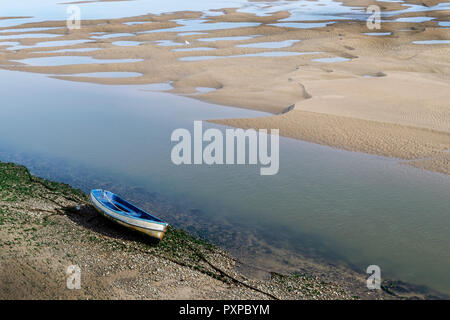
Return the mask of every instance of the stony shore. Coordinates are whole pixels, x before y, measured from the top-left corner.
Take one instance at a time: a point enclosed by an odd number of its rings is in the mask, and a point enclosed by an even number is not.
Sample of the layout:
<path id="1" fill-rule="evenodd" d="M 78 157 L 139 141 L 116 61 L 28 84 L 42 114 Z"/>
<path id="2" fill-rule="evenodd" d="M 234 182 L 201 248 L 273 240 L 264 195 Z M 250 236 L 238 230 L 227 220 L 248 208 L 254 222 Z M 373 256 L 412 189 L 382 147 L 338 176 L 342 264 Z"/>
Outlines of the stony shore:
<path id="1" fill-rule="evenodd" d="M 215 121 L 221 124 L 244 128 L 279 128 L 280 135 L 342 149 L 391 157 L 399 160 L 403 164 L 450 175 L 449 75 L 449 28 L 440 24 L 449 22 L 449 11 L 437 8 L 425 11 L 406 11 L 405 3 L 413 4 L 424 3 L 424 8 L 447 1 L 420 1 L 410 0 L 403 3 L 368 0 L 363 1 L 345 0 L 344 5 L 364 8 L 373 4 L 379 5 L 383 13 L 393 14 L 383 19 L 380 29 L 370 30 L 365 21 L 336 20 L 326 26 L 311 28 L 286 27 L 281 23 L 291 16 L 289 11 L 279 11 L 264 15 L 241 12 L 235 8 L 223 8 L 220 15 L 208 16 L 201 26 L 220 25 L 205 32 L 185 33 L 175 30 L 183 27 L 182 21 L 198 22 L 203 16 L 202 12 L 186 11 L 111 19 L 82 21 L 82 28 L 68 31 L 65 21 L 45 21 L 22 24 L 16 28 L 51 28 L 47 30 L 26 32 L 30 38 L 24 37 L 22 32 L 6 27 L 0 29 L 9 42 L 16 42 L 19 46 L 6 43 L 0 44 L 0 68 L 47 74 L 58 79 L 106 84 L 139 84 L 170 83 L 172 87 L 168 92 L 218 104 L 269 112 L 272 116 L 250 119 L 228 119 Z M 54 65 L 33 65 L 23 59 L 54 58 L 62 56 L 99 59 L 98 63 Z M 135 77 L 101 78 L 84 75 L 96 72 L 132 72 L 142 75 Z M 255 44 L 297 40 L 291 46 L 276 48 L 253 47 Z M 40 43 L 51 42 L 55 40 L 82 42 L 71 46 L 33 46 Z M 252 26 L 221 29 L 223 23 L 251 23 Z M 118 46 L 117 41 L 132 41 L 136 45 Z M 83 52 L 59 52 L 64 49 L 77 50 L 94 50 Z M 440 44 L 426 44 L 426 40 L 445 41 Z M 49 37 L 33 37 L 34 33 L 47 33 Z M 197 92 L 197 87 L 211 88 L 208 92 Z M 116 63 L 100 63 L 105 59 L 114 59 Z M 267 56 L 261 55 L 274 52 L 283 56 Z M 284 111 L 294 104 L 289 113 Z M 413 19 L 426 19 L 419 23 Z M 242 40 L 229 40 L 235 36 Z M 322 21 L 307 21 L 315 24 Z M 289 20 L 294 23 L 306 22 Z"/>
<path id="2" fill-rule="evenodd" d="M 170 227 L 162 242 L 154 242 L 141 235 L 119 226 L 100 216 L 90 204 L 86 194 L 65 184 L 48 181 L 31 175 L 25 167 L 10 163 L 0 163 L 0 299 L 396 299 L 401 297 L 387 288 L 375 292 L 364 289 L 364 283 L 354 277 L 353 284 L 327 282 L 315 275 L 270 273 L 269 279 L 254 279 L 236 270 L 237 260 L 225 251 L 180 229 Z M 67 277 L 66 272 L 69 265 L 78 265 L 81 270 L 81 290 L 69 290 L 66 286 Z M 360 287 L 360 290 L 350 290 L 349 287 Z"/>

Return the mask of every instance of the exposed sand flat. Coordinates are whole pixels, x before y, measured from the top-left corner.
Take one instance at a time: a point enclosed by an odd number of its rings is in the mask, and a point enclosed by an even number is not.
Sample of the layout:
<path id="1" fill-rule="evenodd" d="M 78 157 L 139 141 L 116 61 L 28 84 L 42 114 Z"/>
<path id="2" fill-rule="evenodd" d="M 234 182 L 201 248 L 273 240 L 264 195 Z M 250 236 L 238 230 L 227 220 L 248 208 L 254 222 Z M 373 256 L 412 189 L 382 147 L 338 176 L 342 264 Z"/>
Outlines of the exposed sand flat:
<path id="1" fill-rule="evenodd" d="M 447 82 L 433 77 L 428 79 L 426 75 L 406 72 L 392 72 L 386 76 L 363 79 L 355 78 L 328 80 L 312 80 L 303 82 L 312 98 L 296 103 L 296 110 L 315 112 L 356 118 L 423 128 L 450 133 L 450 110 L 449 106 L 450 96 L 449 86 Z"/>
<path id="2" fill-rule="evenodd" d="M 429 170 L 446 174 L 450 174 L 448 169 L 450 166 L 450 155 L 447 151 L 446 153 L 442 153 L 434 157 L 427 159 L 416 160 L 408 162 L 404 163 L 414 167 L 415 167 L 427 170 Z"/>
<path id="3" fill-rule="evenodd" d="M 450 40 L 450 28 L 439 27 L 439 21 L 450 21 L 449 10 L 404 13 L 386 17 L 391 22 L 382 22 L 380 30 L 368 30 L 365 21 L 337 21 L 325 27 L 313 28 L 295 28 L 272 25 L 290 16 L 289 12 L 281 11 L 266 15 L 257 15 L 224 8 L 221 15 L 202 17 L 202 13 L 189 11 L 115 19 L 83 21 L 81 30 L 66 30 L 64 21 L 51 21 L 21 25 L 16 28 L 62 27 L 38 33 L 48 33 L 50 38 L 13 38 L 25 32 L 2 32 L 10 41 L 19 43 L 18 49 L 0 44 L 0 63 L 2 68 L 49 74 L 61 79 L 109 84 L 145 84 L 172 81 L 173 93 L 187 95 L 197 93 L 196 87 L 216 88 L 217 90 L 196 94 L 196 99 L 220 104 L 260 110 L 281 115 L 260 119 L 240 119 L 222 120 L 218 123 L 247 128 L 279 128 L 282 135 L 340 148 L 412 160 L 406 163 L 418 167 L 450 174 L 449 158 L 443 150 L 450 148 L 450 44 L 414 44 L 413 41 L 436 40 Z M 74 64 L 55 66 L 32 66 L 20 63 L 21 59 L 61 56 L 84 56 L 99 59 L 141 59 L 141 62 Z M 401 3 L 343 0 L 349 6 L 366 7 L 371 4 L 381 5 L 383 11 L 395 12 L 406 8 Z M 176 19 L 203 19 L 201 34 L 182 35 L 175 28 L 185 25 Z M 101 78 L 83 77 L 82 73 L 94 72 L 128 72 L 141 73 L 140 77 L 118 78 Z M 288 40 L 302 40 L 282 48 L 244 48 L 237 45 Z M 89 43 L 45 47 L 44 41 L 54 41 L 54 34 L 61 35 L 57 40 L 75 40 L 90 39 Z M 261 23 L 253 26 L 220 29 L 220 23 Z M 394 21 L 399 18 L 428 17 L 434 19 L 420 23 Z M 271 57 L 253 56 L 260 54 L 280 51 L 302 55 Z M 100 48 L 96 51 L 55 53 L 49 51 L 67 49 Z M 123 46 L 113 45 L 114 41 L 137 41 L 139 45 Z M 175 51 L 171 49 L 205 47 L 215 50 Z M 427 7 L 444 1 L 419 1 Z M 289 105 L 295 105 L 295 110 L 281 114 Z M 167 46 L 159 45 L 158 40 L 170 40 Z M 109 37 L 93 38 L 99 31 Z M 191 56 L 199 61 L 180 61 Z M 201 41 L 206 38 L 222 38 L 215 41 Z M 137 24 L 124 24 L 129 22 L 146 22 Z M 369 33 L 382 33 L 377 36 Z M 307 21 L 311 23 L 324 21 Z"/>
<path id="4" fill-rule="evenodd" d="M 450 145 L 450 134 L 442 132 L 393 124 L 327 114 L 304 111 L 294 109 L 287 113 L 265 118 L 215 120 L 216 123 L 244 128 L 280 128 L 280 134 L 286 136 L 352 151 L 356 151 L 404 159 L 410 159 L 425 158 L 444 155 L 444 151 Z M 450 173 L 447 168 L 443 168 L 438 171 Z"/>

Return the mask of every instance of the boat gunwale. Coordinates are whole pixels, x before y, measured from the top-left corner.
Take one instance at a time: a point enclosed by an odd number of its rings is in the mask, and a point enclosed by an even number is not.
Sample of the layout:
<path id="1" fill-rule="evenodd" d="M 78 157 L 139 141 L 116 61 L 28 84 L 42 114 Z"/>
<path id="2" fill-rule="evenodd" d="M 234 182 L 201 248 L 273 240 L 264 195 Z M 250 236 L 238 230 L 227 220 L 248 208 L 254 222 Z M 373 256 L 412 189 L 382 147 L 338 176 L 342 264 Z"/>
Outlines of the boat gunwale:
<path id="1" fill-rule="evenodd" d="M 167 230 L 167 226 L 165 227 L 163 231 L 145 228 L 131 224 L 125 221 L 117 219 L 111 216 L 104 211 L 100 208 L 96 206 L 94 206 L 96 211 L 97 211 L 103 216 L 107 219 L 115 223 L 123 226 L 133 231 L 143 233 L 149 236 L 157 239 L 162 240 Z M 148 232 L 153 232 L 159 234 L 158 236 L 157 236 L 153 234 L 149 234 Z"/>
<path id="2" fill-rule="evenodd" d="M 131 216 L 132 215 L 125 214 L 121 211 L 115 210 L 116 209 L 106 208 L 109 210 L 122 216 L 132 219 L 140 220 L 141 221 L 154 223 L 162 225 L 166 227 L 168 226 L 168 222 L 162 222 L 154 220 L 140 218 Z M 139 210 L 145 213 L 150 217 L 160 219 L 150 214 L 136 206 L 130 203 L 116 194 L 110 191 L 101 189 L 92 189 L 89 196 L 93 198 L 103 206 L 100 200 L 94 195 L 94 191 L 104 191 L 109 192 L 114 195 L 118 197 L 127 203 L 133 206 Z"/>

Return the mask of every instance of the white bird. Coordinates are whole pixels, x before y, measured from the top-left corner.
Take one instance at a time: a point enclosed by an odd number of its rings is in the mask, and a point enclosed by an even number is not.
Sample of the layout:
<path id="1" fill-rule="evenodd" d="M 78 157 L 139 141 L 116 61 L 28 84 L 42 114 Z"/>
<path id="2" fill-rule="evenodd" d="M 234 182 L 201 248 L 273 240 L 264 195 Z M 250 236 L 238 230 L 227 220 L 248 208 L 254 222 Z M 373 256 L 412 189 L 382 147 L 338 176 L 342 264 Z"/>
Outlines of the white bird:
<path id="1" fill-rule="evenodd" d="M 185 39 L 185 44 L 188 45 L 190 45 L 190 42 L 186 40 Z"/>

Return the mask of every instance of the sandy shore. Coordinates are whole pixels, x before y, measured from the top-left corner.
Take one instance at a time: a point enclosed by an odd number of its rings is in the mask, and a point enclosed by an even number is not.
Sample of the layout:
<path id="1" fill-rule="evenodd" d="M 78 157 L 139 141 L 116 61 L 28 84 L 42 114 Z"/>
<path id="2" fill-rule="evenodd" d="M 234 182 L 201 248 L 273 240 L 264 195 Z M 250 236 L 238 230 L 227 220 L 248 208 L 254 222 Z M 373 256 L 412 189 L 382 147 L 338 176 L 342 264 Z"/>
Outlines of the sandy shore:
<path id="1" fill-rule="evenodd" d="M 260 25 L 241 28 L 202 31 L 201 35 L 159 30 L 182 26 L 173 19 L 198 19 L 203 15 L 199 12 L 182 12 L 115 19 L 83 21 L 81 30 L 66 30 L 64 21 L 30 23 L 19 27 L 61 27 L 34 33 L 56 34 L 60 37 L 9 39 L 27 47 L 43 41 L 88 39 L 92 42 L 73 45 L 69 49 L 99 48 L 89 52 L 51 52 L 67 48 L 66 46 L 11 49 L 0 47 L 0 63 L 5 69 L 44 73 L 62 79 L 110 84 L 139 84 L 169 82 L 174 86 L 171 92 L 215 103 L 270 112 L 276 115 L 267 118 L 222 120 L 217 123 L 248 128 L 279 128 L 282 135 L 344 149 L 399 158 L 409 165 L 450 174 L 450 155 L 446 150 L 450 149 L 450 44 L 428 45 L 414 44 L 413 41 L 450 39 L 450 29 L 438 26 L 438 21 L 450 21 L 450 12 L 444 11 L 410 12 L 387 18 L 381 25 L 381 30 L 368 30 L 364 21 L 356 22 L 340 21 L 322 28 L 303 29 L 274 26 L 281 19 L 289 17 L 289 12 L 283 10 L 263 17 L 230 9 L 223 9 L 223 15 L 208 17 L 208 23 L 227 22 L 254 22 Z M 139 59 L 143 61 L 105 64 L 100 63 L 57 66 L 31 66 L 21 63 L 20 59 L 74 55 L 92 57 L 98 59 Z M 107 72 L 111 71 L 136 72 L 143 76 L 126 78 L 97 78 L 69 75 L 89 72 Z M 237 47 L 237 45 L 280 41 L 285 40 L 301 40 L 288 47 L 275 49 Z M 362 7 L 378 2 L 384 11 L 394 11 L 403 8 L 397 3 L 366 1 L 343 1 L 346 5 Z M 271 51 L 296 52 L 303 55 L 277 57 L 235 57 L 241 55 L 262 53 Z M 396 18 L 427 16 L 436 19 L 422 23 L 393 22 Z M 253 36 L 244 40 L 200 41 L 205 37 Z M 113 41 L 139 41 L 138 45 L 124 46 L 113 45 Z M 335 57 L 349 59 L 342 62 L 320 62 L 314 60 Z M 182 61 L 183 58 L 210 56 L 217 58 L 197 61 Z M 217 89 L 207 93 L 197 92 L 195 87 L 207 87 Z M 172 51 L 181 48 L 205 48 L 214 50 L 184 51 Z M 164 47 L 158 44 L 157 40 L 170 40 L 175 42 Z M 117 37 L 93 38 L 93 32 L 100 36 L 118 33 Z M 391 33 L 384 36 L 369 36 L 366 32 Z M 427 6 L 435 5 L 439 1 L 424 1 Z M 283 113 L 290 105 L 295 105 L 291 112 Z M 126 22 L 146 22 L 129 26 Z M 13 29 L 4 35 L 14 35 Z"/>

